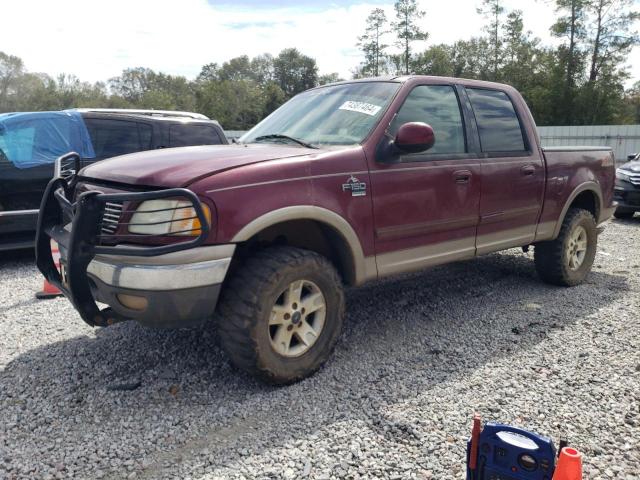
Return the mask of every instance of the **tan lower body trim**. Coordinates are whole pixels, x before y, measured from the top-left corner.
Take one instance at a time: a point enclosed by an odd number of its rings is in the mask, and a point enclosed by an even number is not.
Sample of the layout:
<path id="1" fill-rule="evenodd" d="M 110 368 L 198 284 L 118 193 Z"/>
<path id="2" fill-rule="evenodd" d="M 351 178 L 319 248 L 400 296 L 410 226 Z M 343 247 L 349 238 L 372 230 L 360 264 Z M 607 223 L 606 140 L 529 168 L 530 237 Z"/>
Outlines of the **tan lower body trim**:
<path id="1" fill-rule="evenodd" d="M 356 284 L 360 284 L 370 280 L 375 280 L 378 276 L 378 272 L 376 260 L 376 256 L 364 257 L 364 278 L 360 279 L 356 279 Z"/>
<path id="2" fill-rule="evenodd" d="M 554 234 L 556 227 L 557 222 L 549 221 L 551 222 L 544 222 L 539 224 L 536 232 L 535 241 L 541 241 L 550 240 L 554 238 Z"/>
<path id="3" fill-rule="evenodd" d="M 475 239 L 470 237 L 465 239 L 457 240 L 392 252 L 382 254 L 377 256 L 378 273 L 380 277 L 413 271 L 454 261 L 473 258 L 475 254 Z"/>
<path id="4" fill-rule="evenodd" d="M 532 225 L 506 230 L 502 230 L 494 233 L 477 236 L 477 255 L 481 255 L 497 251 L 529 244 L 534 242 L 536 225 Z"/>
<path id="5" fill-rule="evenodd" d="M 455 261 L 469 259 L 473 257 L 511 248 L 523 246 L 539 241 L 552 239 L 555 226 L 555 222 L 545 222 L 537 226 L 533 225 L 506 230 L 480 236 L 445 242 L 381 254 L 376 257 L 378 277 L 382 277 L 409 272 Z M 374 265 L 370 263 L 373 257 L 367 257 L 365 260 L 367 264 L 367 279 L 371 279 L 374 271 Z"/>
<path id="6" fill-rule="evenodd" d="M 409 272 L 455 261 L 468 259 L 493 252 L 526 245 L 534 242 L 536 225 L 530 225 L 489 234 L 457 240 L 381 254 L 377 256 L 378 275 L 381 277 Z M 550 225 L 543 224 L 539 227 L 547 234 L 553 229 L 554 223 L 550 221 Z"/>

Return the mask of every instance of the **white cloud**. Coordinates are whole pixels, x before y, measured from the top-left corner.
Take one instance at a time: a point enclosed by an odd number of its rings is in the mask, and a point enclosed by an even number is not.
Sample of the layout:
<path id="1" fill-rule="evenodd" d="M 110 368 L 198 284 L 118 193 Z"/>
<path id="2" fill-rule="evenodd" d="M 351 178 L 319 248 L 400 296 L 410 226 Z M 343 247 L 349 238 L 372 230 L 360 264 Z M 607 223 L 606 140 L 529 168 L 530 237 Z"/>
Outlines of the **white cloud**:
<path id="1" fill-rule="evenodd" d="M 143 66 L 170 73 L 195 77 L 204 63 L 222 62 L 238 55 L 254 56 L 266 52 L 276 54 L 284 48 L 293 46 L 316 59 L 322 73 L 337 72 L 349 78 L 351 69 L 358 64 L 361 55 L 355 46 L 369 11 L 380 5 L 363 2 L 354 6 L 328 1 L 326 8 L 305 9 L 302 1 L 299 8 L 243 8 L 239 0 L 236 7 L 213 6 L 205 0 L 112 0 L 108 2 L 91 0 L 19 0 L 4 6 L 0 42 L 3 51 L 22 57 L 29 70 L 56 74 L 64 72 L 75 74 L 85 81 L 106 80 L 128 67 Z M 480 0 L 449 0 L 442 2 L 421 0 L 422 7 L 428 12 L 422 23 L 431 35 L 429 43 L 450 42 L 480 34 L 484 19 L 475 12 Z M 553 41 L 548 32 L 554 17 L 553 8 L 546 2 L 527 0 L 507 0 L 508 7 L 524 9 L 525 27 L 548 43 Z M 640 49 L 636 49 L 630 57 L 634 79 L 640 78 Z M 390 19 L 394 14 L 391 0 L 385 8 Z"/>

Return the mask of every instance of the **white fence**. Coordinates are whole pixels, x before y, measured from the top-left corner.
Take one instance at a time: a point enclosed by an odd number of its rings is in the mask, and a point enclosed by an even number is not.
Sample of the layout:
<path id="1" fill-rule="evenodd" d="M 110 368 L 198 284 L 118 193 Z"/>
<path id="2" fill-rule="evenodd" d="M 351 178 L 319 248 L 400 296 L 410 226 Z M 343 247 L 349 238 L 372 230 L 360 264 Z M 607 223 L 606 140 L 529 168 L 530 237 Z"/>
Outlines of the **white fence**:
<path id="1" fill-rule="evenodd" d="M 626 161 L 628 155 L 640 152 L 640 125 L 611 125 L 607 126 L 559 126 L 538 127 L 542 145 L 547 146 L 605 146 L 613 148 L 618 164 Z"/>
<path id="2" fill-rule="evenodd" d="M 246 131 L 230 130 L 225 130 L 225 133 L 227 137 L 230 141 L 232 140 L 236 140 L 246 133 Z"/>

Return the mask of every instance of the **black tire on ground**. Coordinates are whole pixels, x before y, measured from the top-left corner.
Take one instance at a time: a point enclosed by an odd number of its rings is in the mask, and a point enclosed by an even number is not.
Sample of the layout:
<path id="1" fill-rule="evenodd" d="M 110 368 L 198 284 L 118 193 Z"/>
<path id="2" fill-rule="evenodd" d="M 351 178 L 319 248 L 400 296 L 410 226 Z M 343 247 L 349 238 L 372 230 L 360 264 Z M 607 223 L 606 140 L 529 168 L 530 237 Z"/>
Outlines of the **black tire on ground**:
<path id="1" fill-rule="evenodd" d="M 345 308 L 342 282 L 335 268 L 326 258 L 314 252 L 291 247 L 273 247 L 261 251 L 250 257 L 238 267 L 221 294 L 216 316 L 220 340 L 233 365 L 268 383 L 275 384 L 289 384 L 300 380 L 314 373 L 330 357 L 341 332 Z M 291 285 L 300 281 L 307 282 L 322 293 L 325 304 L 323 325 L 314 341 L 305 352 L 297 356 L 286 356 L 277 352 L 272 340 L 281 326 L 270 325 L 273 310 L 283 299 Z"/>
<path id="2" fill-rule="evenodd" d="M 574 286 L 582 283 L 590 271 L 594 260 L 597 248 L 597 227 L 595 219 L 591 213 L 583 209 L 571 208 L 566 215 L 557 238 L 551 241 L 541 242 L 535 245 L 534 257 L 537 273 L 544 282 L 562 286 Z M 570 265 L 570 255 L 572 236 L 581 226 L 586 233 L 587 245 L 583 261 L 578 268 L 572 269 Z"/>
<path id="3" fill-rule="evenodd" d="M 614 217 L 620 219 L 629 219 L 633 217 L 635 213 L 635 210 L 630 210 L 622 208 L 617 208 L 614 212 Z"/>

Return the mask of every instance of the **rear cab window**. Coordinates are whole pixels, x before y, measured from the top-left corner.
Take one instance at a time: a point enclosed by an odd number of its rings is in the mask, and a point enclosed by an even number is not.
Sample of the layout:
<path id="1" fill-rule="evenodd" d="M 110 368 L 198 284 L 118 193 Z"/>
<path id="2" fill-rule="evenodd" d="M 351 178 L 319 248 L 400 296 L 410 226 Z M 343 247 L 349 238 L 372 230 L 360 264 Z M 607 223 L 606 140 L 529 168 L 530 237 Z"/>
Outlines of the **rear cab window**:
<path id="1" fill-rule="evenodd" d="M 209 125 L 187 124 L 174 124 L 169 126 L 169 147 L 176 147 L 206 145 L 217 145 L 222 143 L 217 130 L 214 126 Z"/>
<path id="2" fill-rule="evenodd" d="M 522 125 L 512 102 L 508 95 L 504 91 L 466 87 L 466 89 L 476 120 L 480 139 L 481 149 L 483 153 L 498 155 L 511 154 L 521 156 L 530 154 L 523 131 Z"/>

